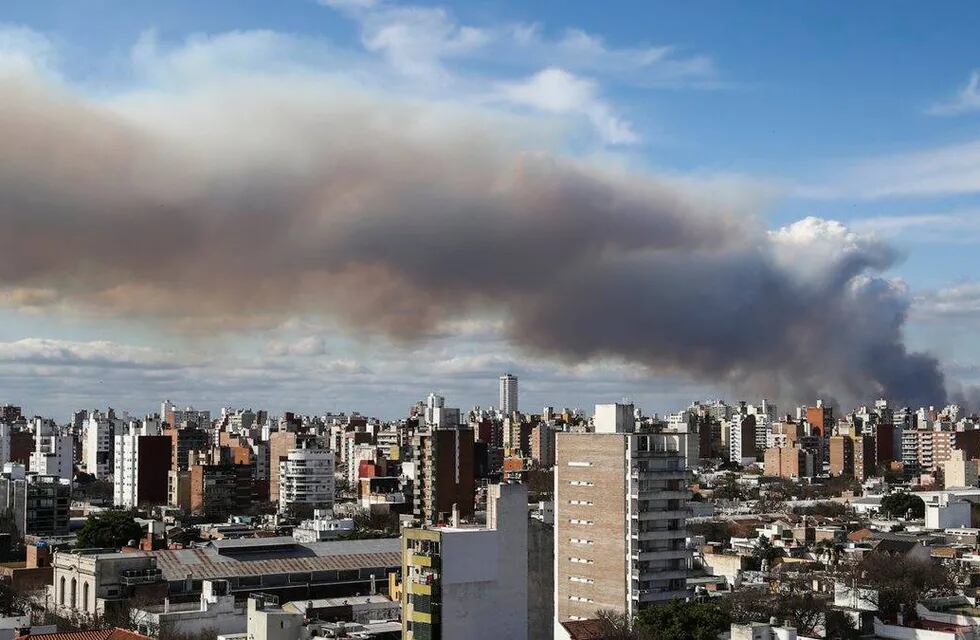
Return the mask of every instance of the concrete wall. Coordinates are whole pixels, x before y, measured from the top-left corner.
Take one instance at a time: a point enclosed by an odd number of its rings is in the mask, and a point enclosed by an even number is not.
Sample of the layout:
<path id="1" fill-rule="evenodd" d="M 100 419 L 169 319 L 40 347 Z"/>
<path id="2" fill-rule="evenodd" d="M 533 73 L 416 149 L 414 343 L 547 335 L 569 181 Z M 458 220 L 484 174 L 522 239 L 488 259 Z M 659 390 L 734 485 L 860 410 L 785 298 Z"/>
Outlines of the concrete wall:
<path id="1" fill-rule="evenodd" d="M 554 614 L 554 574 L 553 570 L 554 554 L 554 538 L 553 527 L 531 518 L 528 523 L 528 552 L 527 556 L 528 566 L 528 639 L 548 638 L 552 631 Z"/>

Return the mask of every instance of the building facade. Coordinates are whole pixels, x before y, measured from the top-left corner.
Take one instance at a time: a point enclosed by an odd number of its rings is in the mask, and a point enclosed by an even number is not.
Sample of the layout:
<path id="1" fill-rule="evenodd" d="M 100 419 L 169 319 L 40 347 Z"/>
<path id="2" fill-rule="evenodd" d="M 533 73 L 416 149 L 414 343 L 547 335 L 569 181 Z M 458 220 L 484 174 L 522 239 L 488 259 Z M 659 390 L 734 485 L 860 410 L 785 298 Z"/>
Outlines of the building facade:
<path id="1" fill-rule="evenodd" d="M 689 474 L 683 464 L 683 453 L 675 449 L 677 442 L 664 434 L 635 432 L 631 405 L 623 406 L 629 410 L 606 409 L 602 413 L 615 419 L 596 420 L 596 433 L 561 433 L 557 435 L 554 502 L 555 604 L 556 623 L 594 618 L 599 610 L 609 610 L 630 616 L 647 605 L 690 595 L 686 583 L 692 553 L 686 548 Z"/>
<path id="2" fill-rule="evenodd" d="M 303 507 L 311 513 L 316 509 L 330 510 L 333 506 L 335 494 L 334 453 L 328 449 L 303 448 L 290 450 L 285 459 L 280 461 L 279 482 L 279 512 L 290 512 L 298 507 Z"/>
<path id="3" fill-rule="evenodd" d="M 503 414 L 508 415 L 518 410 L 518 378 L 508 373 L 499 377 L 499 406 L 500 410 Z"/>
<path id="4" fill-rule="evenodd" d="M 489 487 L 486 526 L 447 526 L 404 530 L 402 538 L 402 640 L 495 640 L 499 638 L 522 640 L 527 639 L 527 491 L 523 484 L 500 484 Z"/>

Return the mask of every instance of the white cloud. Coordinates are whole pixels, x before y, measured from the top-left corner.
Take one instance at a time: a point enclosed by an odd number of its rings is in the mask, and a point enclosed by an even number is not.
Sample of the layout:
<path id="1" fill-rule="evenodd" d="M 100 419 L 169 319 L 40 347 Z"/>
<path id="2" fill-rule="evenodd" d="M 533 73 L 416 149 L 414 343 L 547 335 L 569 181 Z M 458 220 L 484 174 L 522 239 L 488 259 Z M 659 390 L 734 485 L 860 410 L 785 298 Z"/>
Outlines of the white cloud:
<path id="1" fill-rule="evenodd" d="M 539 25 L 527 23 L 475 25 L 460 24 L 445 8 L 414 5 L 396 5 L 382 1 L 344 0 L 321 0 L 321 4 L 337 10 L 360 24 L 362 41 L 367 49 L 384 54 L 394 66 L 410 74 L 439 72 L 448 74 L 444 64 L 453 59 L 486 60 L 519 68 L 563 67 L 578 72 L 614 77 L 619 81 L 640 86 L 659 86 L 683 84 L 709 86 L 714 84 L 716 73 L 711 58 L 703 55 L 685 55 L 672 45 L 618 48 L 609 46 L 601 37 L 576 28 L 567 29 L 557 38 L 546 37 Z"/>
<path id="2" fill-rule="evenodd" d="M 58 59 L 58 50 L 54 43 L 46 36 L 28 28 L 0 23 L 0 76 L 55 75 Z"/>
<path id="3" fill-rule="evenodd" d="M 850 164 L 822 184 L 802 186 L 795 190 L 796 196 L 819 199 L 831 199 L 854 198 L 871 200 L 876 199 L 904 197 L 928 197 L 980 193 L 980 139 L 967 142 L 887 156 L 863 159 Z"/>
<path id="4" fill-rule="evenodd" d="M 109 366 L 131 368 L 170 368 L 189 363 L 178 358 L 173 354 L 162 352 L 154 348 L 122 345 L 109 341 L 76 341 L 53 339 L 26 338 L 17 341 L 9 342 L 0 342 L 0 362 L 12 362 L 51 365 L 74 366 Z"/>
<path id="5" fill-rule="evenodd" d="M 266 353 L 271 356 L 294 356 L 309 357 L 322 355 L 326 353 L 326 347 L 323 338 L 319 336 L 309 336 L 290 342 L 286 342 L 278 340 L 272 341 L 266 346 Z"/>
<path id="6" fill-rule="evenodd" d="M 980 283 L 974 282 L 965 282 L 936 290 L 923 292 L 915 296 L 913 307 L 916 317 L 920 319 L 960 318 L 974 319 L 980 311 Z"/>
<path id="7" fill-rule="evenodd" d="M 523 106 L 527 106 L 550 113 L 579 115 L 588 118 L 605 142 L 612 144 L 629 144 L 637 142 L 639 138 L 629 123 L 615 116 L 610 105 L 598 97 L 597 85 L 594 81 L 576 76 L 564 70 L 556 68 L 547 68 L 520 82 L 500 84 L 497 95 L 506 101 Z"/>
<path id="8" fill-rule="evenodd" d="M 920 243 L 927 242 L 961 244 L 980 242 L 980 210 L 964 210 L 939 213 L 930 213 L 895 215 L 881 215 L 853 220 L 848 223 L 855 231 L 883 238 L 905 238 Z"/>
<path id="9" fill-rule="evenodd" d="M 926 111 L 931 114 L 940 116 L 957 115 L 970 112 L 980 111 L 980 70 L 973 70 L 967 82 L 957 93 L 954 97 L 949 100 L 935 104 Z"/>

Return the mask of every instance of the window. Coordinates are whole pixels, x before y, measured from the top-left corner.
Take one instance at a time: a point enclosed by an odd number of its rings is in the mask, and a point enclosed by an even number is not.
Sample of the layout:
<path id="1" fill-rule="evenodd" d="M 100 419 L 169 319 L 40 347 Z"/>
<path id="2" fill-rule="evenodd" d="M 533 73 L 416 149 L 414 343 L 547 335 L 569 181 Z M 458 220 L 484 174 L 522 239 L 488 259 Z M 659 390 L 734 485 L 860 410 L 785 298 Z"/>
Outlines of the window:
<path id="1" fill-rule="evenodd" d="M 593 600 L 589 598 L 579 596 L 575 596 L 573 595 L 568 597 L 570 601 L 579 602 L 591 603 Z"/>
<path id="2" fill-rule="evenodd" d="M 579 576 L 569 576 L 569 581 L 578 583 L 587 584 L 594 584 L 594 581 L 595 580 Z"/>
<path id="3" fill-rule="evenodd" d="M 60 589 L 59 604 L 63 607 L 65 603 L 66 589 L 66 580 L 63 575 L 60 579 Z"/>
<path id="4" fill-rule="evenodd" d="M 73 577 L 70 584 L 70 605 L 72 609 L 76 608 L 77 579 Z"/>
<path id="5" fill-rule="evenodd" d="M 572 544 L 593 545 L 594 543 L 592 540 L 576 538 L 570 538 L 569 540 Z"/>
<path id="6" fill-rule="evenodd" d="M 572 480 L 568 482 L 572 486 L 583 486 L 590 487 L 594 486 L 594 482 L 590 481 L 578 480 Z"/>
<path id="7" fill-rule="evenodd" d="M 587 564 L 589 565 L 594 564 L 594 561 L 590 559 L 574 557 L 570 557 L 569 560 L 571 563 L 580 564 Z"/>
<path id="8" fill-rule="evenodd" d="M 594 521 L 590 520 L 576 519 L 570 519 L 568 523 L 575 525 L 579 525 L 590 526 L 594 525 Z"/>
<path id="9" fill-rule="evenodd" d="M 569 500 L 569 505 L 586 506 L 593 506 L 593 501 L 577 500 Z"/>
<path id="10" fill-rule="evenodd" d="M 591 467 L 593 463 L 586 461 L 569 461 L 566 466 L 573 467 Z"/>

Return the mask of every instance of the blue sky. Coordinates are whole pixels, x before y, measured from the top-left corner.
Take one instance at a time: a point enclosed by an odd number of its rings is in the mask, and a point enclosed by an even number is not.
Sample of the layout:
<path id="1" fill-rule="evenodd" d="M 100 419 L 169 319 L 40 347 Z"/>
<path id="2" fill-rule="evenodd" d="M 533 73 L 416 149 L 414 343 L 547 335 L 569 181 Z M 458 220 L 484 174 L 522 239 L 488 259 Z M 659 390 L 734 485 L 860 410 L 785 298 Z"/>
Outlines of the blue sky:
<path id="1" fill-rule="evenodd" d="M 764 194 L 755 213 L 772 229 L 809 216 L 835 220 L 890 244 L 903 256 L 885 275 L 903 280 L 912 302 L 905 330 L 910 346 L 937 354 L 953 383 L 973 383 L 980 346 L 973 334 L 980 295 L 976 274 L 980 226 L 980 90 L 970 79 L 980 62 L 975 32 L 980 5 L 957 1 L 928 7 L 910 2 L 836 4 L 796 2 L 615 3 L 573 2 L 399 3 L 229 0 L 160 2 L 8 0 L 0 9 L 0 58 L 24 53 L 73 92 L 97 101 L 197 80 L 202 58 L 275 72 L 293 64 L 336 71 L 401 94 L 435 100 L 457 100 L 559 122 L 564 153 L 687 179 L 732 180 Z M 149 410 L 163 392 L 182 403 L 263 405 L 275 410 L 355 409 L 394 416 L 432 387 L 445 390 L 462 405 L 493 403 L 497 371 L 507 367 L 524 372 L 527 403 L 583 406 L 628 395 L 652 410 L 674 409 L 699 395 L 722 395 L 729 390 L 695 376 L 639 373 L 628 363 L 592 363 L 571 375 L 562 364 L 528 355 L 491 330 L 411 345 L 351 335 L 324 319 L 298 318 L 273 329 L 191 339 L 127 317 L 98 317 L 70 312 L 30 312 L 14 307 L 0 312 L 0 339 L 7 342 L 10 398 L 42 411 L 64 412 L 79 403 L 114 402 L 134 411 Z M 104 342 L 136 363 L 150 351 L 163 353 L 174 377 L 115 376 L 112 357 L 92 356 Z M 234 32 L 247 37 L 239 50 L 214 54 L 215 40 Z M 218 383 L 222 360 L 255 374 Z M 208 362 L 182 373 L 187 353 L 208 354 Z M 173 62 L 197 42 L 210 53 Z M 281 386 L 265 384 L 262 372 L 282 370 Z M 281 36 L 254 49 L 257 32 Z M 44 46 L 25 49 L 23 33 Z M 350 371 L 371 370 L 354 383 Z"/>

